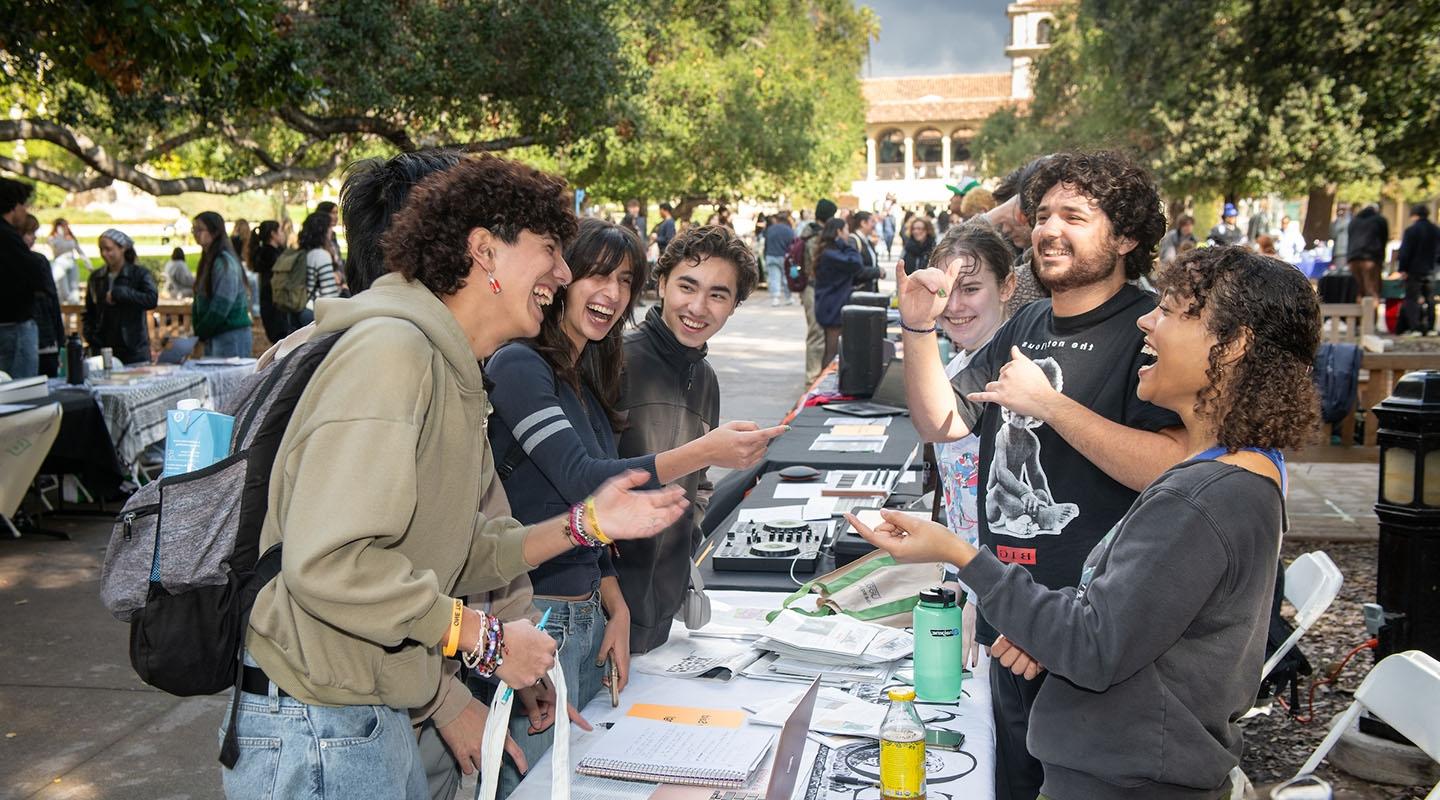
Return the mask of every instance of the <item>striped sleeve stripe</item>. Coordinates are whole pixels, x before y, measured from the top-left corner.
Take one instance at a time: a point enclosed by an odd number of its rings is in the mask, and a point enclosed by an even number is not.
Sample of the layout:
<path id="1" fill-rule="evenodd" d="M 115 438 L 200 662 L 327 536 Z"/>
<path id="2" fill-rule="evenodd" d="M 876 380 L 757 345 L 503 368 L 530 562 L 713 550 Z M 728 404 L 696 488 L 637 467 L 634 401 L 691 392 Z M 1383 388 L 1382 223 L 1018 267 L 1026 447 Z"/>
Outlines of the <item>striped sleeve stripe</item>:
<path id="1" fill-rule="evenodd" d="M 529 415 L 523 419 L 514 427 L 513 434 L 516 440 L 522 440 L 530 430 L 540 423 L 552 417 L 563 415 L 563 411 L 558 405 L 544 408 Z"/>
<path id="2" fill-rule="evenodd" d="M 540 429 L 523 442 L 522 446 L 526 453 L 532 455 L 536 448 L 552 435 L 561 430 L 573 427 L 568 419 L 562 418 Z"/>

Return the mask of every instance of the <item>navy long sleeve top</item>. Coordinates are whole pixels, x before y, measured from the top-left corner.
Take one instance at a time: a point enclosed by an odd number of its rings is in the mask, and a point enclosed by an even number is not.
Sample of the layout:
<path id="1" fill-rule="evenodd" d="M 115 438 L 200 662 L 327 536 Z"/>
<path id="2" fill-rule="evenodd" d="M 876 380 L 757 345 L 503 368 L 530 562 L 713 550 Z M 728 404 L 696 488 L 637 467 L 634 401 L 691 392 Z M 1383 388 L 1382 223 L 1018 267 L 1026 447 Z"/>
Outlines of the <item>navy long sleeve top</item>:
<path id="1" fill-rule="evenodd" d="M 485 373 L 496 385 L 490 396 L 493 407 L 488 434 L 498 468 L 509 461 L 515 468 L 501 478 L 515 518 L 528 525 L 566 513 L 571 506 L 592 494 L 605 480 L 632 468 L 650 472 L 652 488 L 658 488 L 654 453 L 627 459 L 618 458 L 615 434 L 598 398 L 584 385 L 579 392 L 557 377 L 551 366 L 527 342 L 516 342 L 500 348 L 486 364 Z M 616 575 L 608 548 L 576 548 L 536 567 L 530 574 L 535 595 L 577 597 L 593 590 L 602 577 Z"/>

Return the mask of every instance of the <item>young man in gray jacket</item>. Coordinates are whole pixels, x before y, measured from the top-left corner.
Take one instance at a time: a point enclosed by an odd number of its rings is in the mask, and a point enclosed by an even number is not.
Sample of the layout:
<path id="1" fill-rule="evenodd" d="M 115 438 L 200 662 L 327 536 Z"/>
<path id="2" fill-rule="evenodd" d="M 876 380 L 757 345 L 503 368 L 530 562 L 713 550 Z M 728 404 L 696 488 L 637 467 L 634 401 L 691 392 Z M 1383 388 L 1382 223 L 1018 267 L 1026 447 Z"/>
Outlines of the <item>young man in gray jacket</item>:
<path id="1" fill-rule="evenodd" d="M 642 323 L 625 337 L 625 378 L 618 409 L 629 416 L 618 446 L 620 458 L 663 452 L 697 441 L 719 425 L 719 383 L 706 358 L 708 340 L 717 334 L 758 283 L 756 260 L 748 246 L 728 227 L 706 226 L 683 232 L 664 250 L 655 272 L 662 303 L 650 309 Z M 706 507 L 698 496 L 701 489 L 710 487 L 703 469 L 678 480 L 694 510 L 651 540 L 622 543 L 615 563 L 621 588 L 631 613 L 631 652 L 646 653 L 667 641 L 672 618 L 681 607 L 689 581 L 689 563 L 701 541 L 700 523 Z M 764 451 L 764 445 L 785 428 L 758 429 L 754 422 L 730 422 L 735 446 L 707 461 L 713 465 L 734 468 L 750 467 Z"/>

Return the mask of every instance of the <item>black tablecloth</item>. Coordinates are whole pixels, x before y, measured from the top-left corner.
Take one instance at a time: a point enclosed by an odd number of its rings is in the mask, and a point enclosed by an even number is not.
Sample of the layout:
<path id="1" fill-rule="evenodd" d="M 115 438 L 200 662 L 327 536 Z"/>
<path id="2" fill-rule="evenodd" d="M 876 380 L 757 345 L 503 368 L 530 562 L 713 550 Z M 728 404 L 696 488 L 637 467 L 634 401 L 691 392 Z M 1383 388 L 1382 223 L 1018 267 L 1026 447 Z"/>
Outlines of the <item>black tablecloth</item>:
<path id="1" fill-rule="evenodd" d="M 50 451 L 40 469 L 41 474 L 72 474 L 78 476 L 89 490 L 98 497 L 108 497 L 116 491 L 124 478 L 124 469 L 120 463 L 98 403 L 88 391 L 63 389 L 51 392 L 44 403 L 57 402 L 61 404 L 63 413 L 60 429 Z"/>
<path id="2" fill-rule="evenodd" d="M 827 432 L 822 423 L 830 417 L 845 417 L 846 415 L 827 410 L 822 406 L 805 408 L 791 423 L 792 429 L 773 440 L 769 446 L 761 473 L 776 471 L 792 465 L 807 465 L 817 469 L 898 468 L 904 463 L 921 439 L 907 416 L 896 416 L 887 429 L 888 441 L 881 453 L 858 452 L 814 451 L 808 449 L 819 434 Z M 855 417 L 854 424 L 865 424 L 866 418 Z"/>
<path id="3" fill-rule="evenodd" d="M 772 472 L 763 476 L 747 497 L 723 517 L 701 546 L 700 553 L 708 553 L 699 568 L 707 588 L 761 591 L 792 591 L 799 587 L 787 572 L 759 572 L 715 571 L 709 555 L 711 542 L 718 543 L 736 522 L 742 509 L 771 507 L 800 504 L 803 500 L 774 498 L 775 487 L 780 483 L 779 474 Z M 887 505 L 896 506 L 904 505 L 916 499 L 922 492 L 921 481 L 902 484 Z M 797 571 L 796 578 L 802 582 L 830 572 L 836 567 L 833 552 L 822 552 L 817 570 L 808 574 Z"/>

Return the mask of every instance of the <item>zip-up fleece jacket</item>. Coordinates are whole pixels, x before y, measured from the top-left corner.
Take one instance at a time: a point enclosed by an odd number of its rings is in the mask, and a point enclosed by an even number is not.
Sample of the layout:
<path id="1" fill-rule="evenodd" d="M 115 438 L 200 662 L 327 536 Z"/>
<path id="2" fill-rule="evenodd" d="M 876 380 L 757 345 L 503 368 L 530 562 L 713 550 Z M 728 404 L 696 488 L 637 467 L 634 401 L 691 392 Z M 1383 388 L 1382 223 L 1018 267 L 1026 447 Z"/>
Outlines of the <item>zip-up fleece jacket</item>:
<path id="1" fill-rule="evenodd" d="M 1253 704 L 1259 687 L 1283 521 L 1282 493 L 1272 480 L 1219 461 L 1188 461 L 1171 468 L 1141 493 L 1125 517 L 1092 551 L 1082 571 L 1080 586 L 1053 590 L 1035 582 L 1023 567 L 1003 564 L 986 547 L 960 573 L 960 580 L 977 592 L 987 621 L 1051 671 L 1031 709 L 1026 747 L 1044 766 L 1043 796 L 1061 800 L 1209 800 L 1224 787 L 1242 752 L 1240 718 Z"/>
<path id="2" fill-rule="evenodd" d="M 658 306 L 651 309 L 639 328 L 626 334 L 624 348 L 626 360 L 620 410 L 627 413 L 626 427 L 619 440 L 620 458 L 638 457 L 667 451 L 703 436 L 719 424 L 719 388 L 717 376 L 705 359 L 707 348 L 689 348 L 679 342 L 664 322 Z M 701 541 L 700 525 L 706 505 L 698 496 L 701 489 L 709 486 L 703 469 L 673 482 L 683 488 L 693 510 L 652 539 L 628 540 L 619 544 L 619 558 L 614 562 L 619 582 L 631 615 L 631 652 L 646 653 L 667 641 L 673 616 L 681 607 L 689 581 L 689 563 Z"/>
<path id="3" fill-rule="evenodd" d="M 422 707 L 435 698 L 442 682 L 441 642 L 448 629 L 454 597 L 500 588 L 534 567 L 523 559 L 524 527 L 510 517 L 489 517 L 481 499 L 495 475 L 486 433 L 489 405 L 480 367 L 462 329 L 446 307 L 424 286 L 390 273 L 354 299 L 317 302 L 317 335 L 346 330 L 314 374 L 297 405 L 278 451 L 269 486 L 269 510 L 262 529 L 261 550 L 283 541 L 281 573 L 259 593 L 252 614 L 246 647 L 272 681 L 302 702 L 325 705 L 384 705 L 399 709 Z"/>

